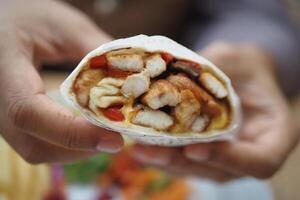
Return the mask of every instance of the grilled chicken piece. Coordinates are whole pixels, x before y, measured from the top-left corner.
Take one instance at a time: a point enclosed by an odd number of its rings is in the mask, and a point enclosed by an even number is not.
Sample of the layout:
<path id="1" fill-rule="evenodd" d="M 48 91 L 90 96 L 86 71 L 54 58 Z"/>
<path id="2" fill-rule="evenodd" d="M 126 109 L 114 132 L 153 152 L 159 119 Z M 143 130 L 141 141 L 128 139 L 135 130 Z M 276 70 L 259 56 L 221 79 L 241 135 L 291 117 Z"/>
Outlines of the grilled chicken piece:
<path id="1" fill-rule="evenodd" d="M 145 73 L 141 72 L 143 73 L 134 74 L 127 77 L 122 87 L 121 91 L 124 96 L 129 97 L 133 97 L 135 98 L 139 96 L 148 91 L 150 84 L 150 79 L 147 73 Z"/>
<path id="2" fill-rule="evenodd" d="M 166 70 L 166 63 L 158 53 L 147 58 L 146 63 L 146 68 L 148 72 L 149 73 L 151 78 L 153 78 L 159 75 Z"/>
<path id="3" fill-rule="evenodd" d="M 159 110 L 154 110 L 147 108 L 143 108 L 142 110 L 138 111 L 132 119 L 132 123 L 137 125 L 148 126 L 146 127 L 151 127 L 157 130 L 166 130 L 172 126 L 174 122 L 173 121 L 172 117 L 165 113 Z"/>
<path id="4" fill-rule="evenodd" d="M 202 132 L 207 126 L 209 122 L 209 119 L 207 115 L 200 115 L 193 121 L 195 122 L 193 122 L 191 127 L 192 131 L 197 132 Z"/>
<path id="5" fill-rule="evenodd" d="M 173 67 L 177 69 L 180 69 L 189 74 L 193 76 L 198 77 L 200 73 L 201 69 L 200 65 L 196 63 L 188 61 L 179 60 L 177 61 L 171 65 Z"/>
<path id="6" fill-rule="evenodd" d="M 104 76 L 101 70 L 95 69 L 86 69 L 88 70 L 83 70 L 78 76 L 74 84 L 74 90 L 76 97 L 78 103 L 83 107 L 87 107 L 89 103 L 89 97 L 90 89 L 98 83 L 103 77 Z"/>
<path id="7" fill-rule="evenodd" d="M 172 85 L 171 83 L 166 80 L 158 80 L 151 85 L 149 90 L 142 98 L 142 102 L 146 105 L 155 110 L 168 105 L 169 106 L 175 106 L 181 101 L 180 96 L 180 94 L 177 88 Z"/>
<path id="8" fill-rule="evenodd" d="M 205 113 L 207 113 L 210 117 L 214 117 L 220 115 L 222 111 L 222 109 L 220 103 L 214 100 L 210 100 L 204 104 L 203 107 L 202 111 Z"/>
<path id="9" fill-rule="evenodd" d="M 225 87 L 216 77 L 209 73 L 205 72 L 206 73 L 202 73 L 199 78 L 200 82 L 204 85 L 205 88 L 215 96 L 218 98 L 223 98 L 227 96 L 228 94 L 228 93 Z"/>
<path id="10" fill-rule="evenodd" d="M 198 101 L 204 102 L 208 102 L 209 100 L 213 100 L 213 97 L 204 90 L 191 80 L 185 75 L 181 73 L 182 74 L 173 75 L 169 75 L 171 76 L 167 77 L 167 80 L 181 90 L 187 89 L 191 90 L 194 94 Z"/>
<path id="11" fill-rule="evenodd" d="M 136 54 L 122 54 L 112 55 L 108 54 L 107 57 L 108 65 L 112 67 L 113 68 L 125 71 L 136 72 L 140 72 L 143 70 L 144 64 L 142 55 Z"/>
<path id="12" fill-rule="evenodd" d="M 221 113 L 221 109 L 219 105 L 210 94 L 203 89 L 187 77 L 186 75 L 182 74 L 178 74 L 176 75 L 170 75 L 167 79 L 168 81 L 174 85 L 180 90 L 188 89 L 193 92 L 193 93 L 198 101 L 203 105 L 203 111 L 210 115 L 211 116 L 215 116 Z"/>
<path id="13" fill-rule="evenodd" d="M 121 105 L 126 103 L 128 99 L 124 98 L 120 92 L 120 88 L 125 80 L 120 79 L 110 78 L 104 78 L 96 85 L 98 86 L 93 87 L 90 92 L 90 108 L 97 113 L 96 109 L 101 108 L 106 108 L 113 105 Z"/>
<path id="14" fill-rule="evenodd" d="M 175 108 L 175 112 L 174 112 L 177 122 L 186 129 L 190 128 L 193 122 L 197 117 L 200 113 L 200 104 L 194 95 L 190 90 L 185 90 L 181 91 L 181 103 L 178 104 Z"/>
<path id="15" fill-rule="evenodd" d="M 100 97 L 96 103 L 97 103 L 96 105 L 101 108 L 107 108 L 114 105 L 122 105 L 126 103 L 127 101 L 128 100 L 124 97 L 120 96 L 102 96 L 104 97 Z M 93 102 L 95 102 L 94 100 Z"/>

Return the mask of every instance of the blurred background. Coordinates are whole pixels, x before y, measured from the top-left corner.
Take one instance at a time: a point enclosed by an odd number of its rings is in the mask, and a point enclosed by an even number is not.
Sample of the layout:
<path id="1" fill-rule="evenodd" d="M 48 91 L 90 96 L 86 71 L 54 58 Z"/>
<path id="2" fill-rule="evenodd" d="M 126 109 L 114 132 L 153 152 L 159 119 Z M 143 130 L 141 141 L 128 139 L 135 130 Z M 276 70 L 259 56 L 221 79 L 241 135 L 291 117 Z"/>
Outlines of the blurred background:
<path id="1" fill-rule="evenodd" d="M 193 196 L 197 199 L 201 200 L 200 195 L 205 196 L 208 190 L 212 191 L 216 187 L 222 187 L 209 182 L 203 184 L 186 177 L 171 177 L 163 172 L 153 168 L 146 167 L 134 160 L 130 155 L 130 147 L 115 156 L 103 154 L 83 162 L 64 166 L 56 165 L 46 165 L 32 166 L 26 163 L 0 138 L 0 200 L 40 200 L 60 200 L 67 199 L 66 195 L 74 194 L 72 199 L 84 200 L 110 200 L 115 194 L 122 195 L 125 199 L 152 200 L 180 200 L 189 199 Z M 199 18 L 199 14 L 193 7 L 193 1 L 181 0 L 154 0 L 150 1 L 130 0 L 64 0 L 91 16 L 101 28 L 116 38 L 131 36 L 142 33 L 150 35 L 157 34 L 165 35 L 192 47 L 199 30 L 195 27 L 195 23 L 203 27 L 207 22 L 194 20 Z M 271 189 L 275 199 L 299 199 L 300 193 L 299 189 L 300 181 L 299 167 L 300 163 L 300 147 L 299 145 L 278 173 L 268 181 L 271 188 L 263 182 L 257 182 L 249 179 L 250 185 L 244 185 L 249 192 L 256 193 L 260 189 L 250 186 L 254 182 L 266 195 L 259 199 L 272 199 Z M 62 103 L 57 91 L 60 85 L 76 64 L 65 63 L 60 65 L 47 65 L 41 72 L 47 90 L 52 98 Z M 300 24 L 300 0 L 285 1 L 289 16 L 296 26 Z M 298 131 L 300 131 L 300 94 L 299 90 L 291 96 L 288 90 L 290 104 L 292 108 L 294 117 L 297 121 Z M 206 199 L 227 199 L 229 198 L 212 197 L 206 196 Z M 226 190 L 230 190 L 230 186 L 219 192 L 226 195 Z M 202 15 L 210 15 L 208 10 Z M 130 21 L 135 23 L 124 23 L 124 21 Z M 101 196 L 98 192 L 101 187 Z M 167 14 L 165 8 L 169 8 Z"/>

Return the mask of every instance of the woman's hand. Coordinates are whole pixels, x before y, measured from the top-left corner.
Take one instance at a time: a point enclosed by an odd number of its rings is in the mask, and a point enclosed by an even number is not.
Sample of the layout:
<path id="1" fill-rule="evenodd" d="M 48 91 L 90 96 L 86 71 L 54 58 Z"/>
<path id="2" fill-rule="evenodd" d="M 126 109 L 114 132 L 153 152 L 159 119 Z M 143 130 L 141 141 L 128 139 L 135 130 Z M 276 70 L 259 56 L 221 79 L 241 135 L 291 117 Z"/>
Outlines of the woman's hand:
<path id="1" fill-rule="evenodd" d="M 243 123 L 240 132 L 236 141 L 228 142 L 219 142 L 189 145 L 183 148 L 166 148 L 150 146 L 136 145 L 135 150 L 135 154 L 137 158 L 145 162 L 156 165 L 162 168 L 175 173 L 196 175 L 221 181 L 225 181 L 242 176 L 253 176 L 259 178 L 269 178 L 276 172 L 296 145 L 299 137 L 295 130 L 293 120 L 290 113 L 287 101 L 281 92 L 274 76 L 274 67 L 270 57 L 260 48 L 250 45 L 233 45 L 222 43 L 218 43 L 210 45 L 200 53 L 209 59 L 219 67 L 231 78 L 233 85 L 241 100 L 243 111 Z"/>
<path id="2" fill-rule="evenodd" d="M 84 15 L 77 10 L 57 1 L 47 0 L 43 1 L 35 0 L 26 1 L 20 0 L 7 1 L 0 1 L 0 92 L 0 132 L 7 142 L 26 160 L 31 163 L 52 162 L 64 162 L 78 160 L 93 155 L 99 151 L 116 152 L 124 145 L 121 136 L 93 125 L 80 117 L 75 117 L 71 112 L 51 101 L 45 94 L 43 83 L 37 71 L 39 64 L 46 62 L 59 62 L 65 60 L 78 60 L 88 52 L 111 38 L 100 30 Z"/>

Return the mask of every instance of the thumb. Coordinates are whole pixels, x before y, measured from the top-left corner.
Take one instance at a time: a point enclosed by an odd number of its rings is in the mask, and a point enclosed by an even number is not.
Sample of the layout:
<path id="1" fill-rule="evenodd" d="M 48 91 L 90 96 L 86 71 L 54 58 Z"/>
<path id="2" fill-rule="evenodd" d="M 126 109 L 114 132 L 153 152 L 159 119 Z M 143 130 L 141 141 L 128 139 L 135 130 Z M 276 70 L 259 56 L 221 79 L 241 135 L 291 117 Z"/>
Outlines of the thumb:
<path id="1" fill-rule="evenodd" d="M 78 61 L 89 52 L 99 46 L 111 40 L 112 38 L 98 27 L 90 18 L 80 11 L 68 5 L 61 2 L 51 1 L 48 9 L 52 10 L 44 21 L 46 21 L 40 26 L 44 29 L 43 34 L 38 35 L 39 40 L 33 40 L 35 43 L 35 51 L 38 55 L 35 56 L 43 62 L 47 61 L 54 62 L 59 62 L 68 60 L 71 61 Z"/>
<path id="2" fill-rule="evenodd" d="M 76 30 L 76 33 L 73 34 L 72 37 L 66 37 L 66 48 L 67 46 L 66 52 L 68 56 L 68 58 L 75 61 L 79 60 L 86 55 L 86 54 L 95 49 L 101 45 L 108 42 L 112 40 L 112 37 L 107 34 L 100 29 L 93 23 L 90 21 L 86 21 L 85 26 L 87 27 L 83 30 Z"/>

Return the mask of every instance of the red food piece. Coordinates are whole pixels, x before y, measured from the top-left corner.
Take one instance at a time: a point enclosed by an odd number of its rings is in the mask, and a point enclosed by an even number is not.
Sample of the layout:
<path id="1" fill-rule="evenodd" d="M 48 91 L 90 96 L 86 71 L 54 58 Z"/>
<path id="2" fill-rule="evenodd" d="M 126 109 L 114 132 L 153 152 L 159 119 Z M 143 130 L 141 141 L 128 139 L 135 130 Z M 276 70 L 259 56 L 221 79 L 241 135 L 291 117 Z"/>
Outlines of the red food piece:
<path id="1" fill-rule="evenodd" d="M 107 67 L 106 72 L 107 76 L 117 78 L 125 78 L 131 74 L 133 73 L 130 72 L 121 70 L 112 68 L 111 67 Z"/>
<path id="2" fill-rule="evenodd" d="M 121 70 L 112 68 L 113 67 L 108 66 L 108 63 L 105 55 L 101 55 L 99 56 L 93 57 L 90 61 L 90 68 L 95 68 L 93 69 L 101 68 L 106 75 L 106 76 L 116 78 L 124 78 L 131 74 L 131 72 Z"/>
<path id="3" fill-rule="evenodd" d="M 200 65 L 199 64 L 192 61 L 186 60 L 181 60 L 177 62 L 180 62 L 186 65 L 187 66 L 188 66 L 192 67 L 196 69 L 200 69 Z"/>
<path id="4" fill-rule="evenodd" d="M 161 56 L 168 65 L 174 58 L 171 54 L 164 52 L 163 53 L 162 51 Z"/>
<path id="5" fill-rule="evenodd" d="M 109 119 L 113 121 L 122 121 L 124 120 L 124 116 L 120 110 L 120 107 L 110 107 L 106 109 L 103 109 L 102 111 L 103 115 Z"/>
<path id="6" fill-rule="evenodd" d="M 107 65 L 107 60 L 105 55 L 102 55 L 94 57 L 90 60 L 90 67 L 93 68 L 99 68 L 106 67 Z"/>

